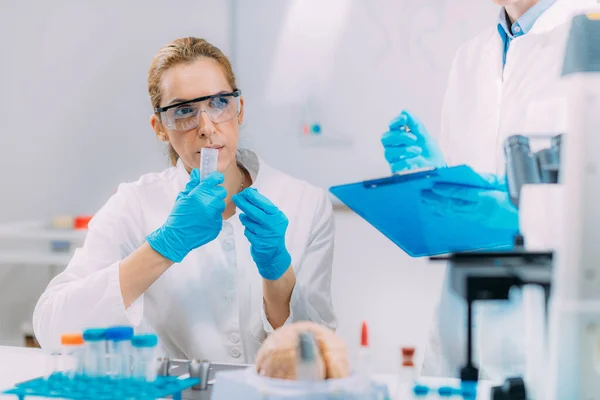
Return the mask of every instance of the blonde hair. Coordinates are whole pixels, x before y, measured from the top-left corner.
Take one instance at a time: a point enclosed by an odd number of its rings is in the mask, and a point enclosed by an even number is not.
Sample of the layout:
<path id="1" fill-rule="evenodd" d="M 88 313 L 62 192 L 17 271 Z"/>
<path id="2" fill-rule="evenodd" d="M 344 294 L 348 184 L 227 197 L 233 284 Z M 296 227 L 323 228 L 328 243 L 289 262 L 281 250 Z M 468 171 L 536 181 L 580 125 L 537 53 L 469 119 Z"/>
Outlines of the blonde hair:
<path id="1" fill-rule="evenodd" d="M 236 80 L 231 64 L 228 58 L 224 55 L 220 49 L 201 38 L 189 37 L 174 40 L 160 49 L 153 59 L 148 74 L 148 91 L 153 109 L 160 107 L 160 103 L 162 99 L 161 84 L 161 80 L 165 71 L 174 66 L 181 64 L 186 64 L 191 63 L 202 57 L 207 57 L 216 61 L 221 67 L 225 75 L 226 80 L 232 89 L 237 89 Z M 169 143 L 169 158 L 172 165 L 177 163 L 179 156 L 173 147 Z"/>

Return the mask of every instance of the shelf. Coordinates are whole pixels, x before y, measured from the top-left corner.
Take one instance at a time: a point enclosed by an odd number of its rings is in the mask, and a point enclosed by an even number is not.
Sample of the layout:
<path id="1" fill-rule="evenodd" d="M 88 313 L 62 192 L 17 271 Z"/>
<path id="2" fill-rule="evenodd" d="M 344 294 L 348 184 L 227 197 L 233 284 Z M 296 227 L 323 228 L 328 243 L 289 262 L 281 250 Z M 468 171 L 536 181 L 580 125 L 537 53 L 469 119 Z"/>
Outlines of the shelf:
<path id="1" fill-rule="evenodd" d="M 4 264 L 21 264 L 25 265 L 56 266 L 67 266 L 73 255 L 71 252 L 65 253 L 55 253 L 47 252 L 48 253 L 39 252 L 10 251 L 0 251 L 0 266 Z"/>
<path id="2" fill-rule="evenodd" d="M 54 229 L 41 222 L 33 221 L 0 224 L 0 239 L 42 241 L 64 241 L 76 244 L 83 244 L 88 230 L 62 229 Z"/>

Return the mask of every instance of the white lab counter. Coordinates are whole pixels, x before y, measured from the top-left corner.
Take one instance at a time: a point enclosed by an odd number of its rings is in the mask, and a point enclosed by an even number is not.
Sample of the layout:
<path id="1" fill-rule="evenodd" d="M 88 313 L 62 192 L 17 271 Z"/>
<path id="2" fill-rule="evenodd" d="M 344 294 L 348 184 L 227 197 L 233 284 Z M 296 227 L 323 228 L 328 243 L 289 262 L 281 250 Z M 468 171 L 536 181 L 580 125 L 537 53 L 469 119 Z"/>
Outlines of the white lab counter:
<path id="1" fill-rule="evenodd" d="M 39 349 L 0 346 L 0 392 L 11 387 L 16 383 L 37 377 L 42 376 L 45 372 L 48 365 L 48 357 Z M 373 379 L 387 385 L 394 400 L 409 400 L 416 399 L 431 400 L 441 398 L 435 396 L 413 397 L 410 386 L 402 387 L 398 392 L 398 384 L 396 375 L 375 375 Z M 435 387 L 446 385 L 457 385 L 458 381 L 451 379 L 446 379 L 424 378 L 423 383 Z M 489 385 L 485 384 L 480 384 L 477 400 L 489 400 Z M 15 396 L 0 395 L 0 399 L 16 399 Z M 451 397 L 455 400 L 459 397 Z M 30 398 L 33 400 L 41 398 Z"/>

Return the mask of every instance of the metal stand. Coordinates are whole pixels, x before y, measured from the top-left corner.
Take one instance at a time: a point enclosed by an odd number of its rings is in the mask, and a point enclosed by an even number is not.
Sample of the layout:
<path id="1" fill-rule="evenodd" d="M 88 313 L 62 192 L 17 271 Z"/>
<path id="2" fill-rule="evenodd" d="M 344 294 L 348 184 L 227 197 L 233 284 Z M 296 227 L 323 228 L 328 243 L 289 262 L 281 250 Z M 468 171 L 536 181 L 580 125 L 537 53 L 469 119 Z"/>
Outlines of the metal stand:
<path id="1" fill-rule="evenodd" d="M 449 261 L 449 271 L 452 289 L 467 301 L 467 353 L 466 364 L 460 371 L 460 377 L 462 382 L 472 382 L 479 380 L 479 370 L 473 360 L 473 303 L 477 300 L 508 300 L 510 290 L 513 286 L 520 287 L 527 284 L 536 284 L 543 287 L 545 294 L 545 311 L 547 316 L 553 254 L 549 252 L 535 252 L 514 251 L 510 252 L 489 252 L 459 253 L 441 257 L 432 257 L 431 261 Z M 522 378 L 508 378 L 507 383 L 510 388 L 519 387 L 518 379 L 522 382 Z M 520 390 L 505 390 L 506 384 L 502 388 L 502 396 L 505 392 L 516 393 Z M 494 397 L 494 399 L 519 399 L 519 396 L 514 397 Z"/>

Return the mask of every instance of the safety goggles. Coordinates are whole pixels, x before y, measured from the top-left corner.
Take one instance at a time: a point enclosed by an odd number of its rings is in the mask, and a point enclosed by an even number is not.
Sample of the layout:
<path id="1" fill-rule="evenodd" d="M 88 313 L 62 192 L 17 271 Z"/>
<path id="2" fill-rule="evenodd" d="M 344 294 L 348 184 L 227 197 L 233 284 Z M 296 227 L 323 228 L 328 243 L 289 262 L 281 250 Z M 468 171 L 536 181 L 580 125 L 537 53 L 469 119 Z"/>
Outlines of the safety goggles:
<path id="1" fill-rule="evenodd" d="M 159 107 L 154 110 L 160 117 L 161 121 L 168 129 L 178 131 L 186 131 L 199 127 L 201 113 L 205 112 L 213 123 L 217 124 L 225 122 L 230 120 L 236 116 L 238 112 L 238 99 L 241 94 L 240 90 L 237 89 L 230 93 L 223 93 L 201 97 L 174 104 L 164 107 Z"/>

